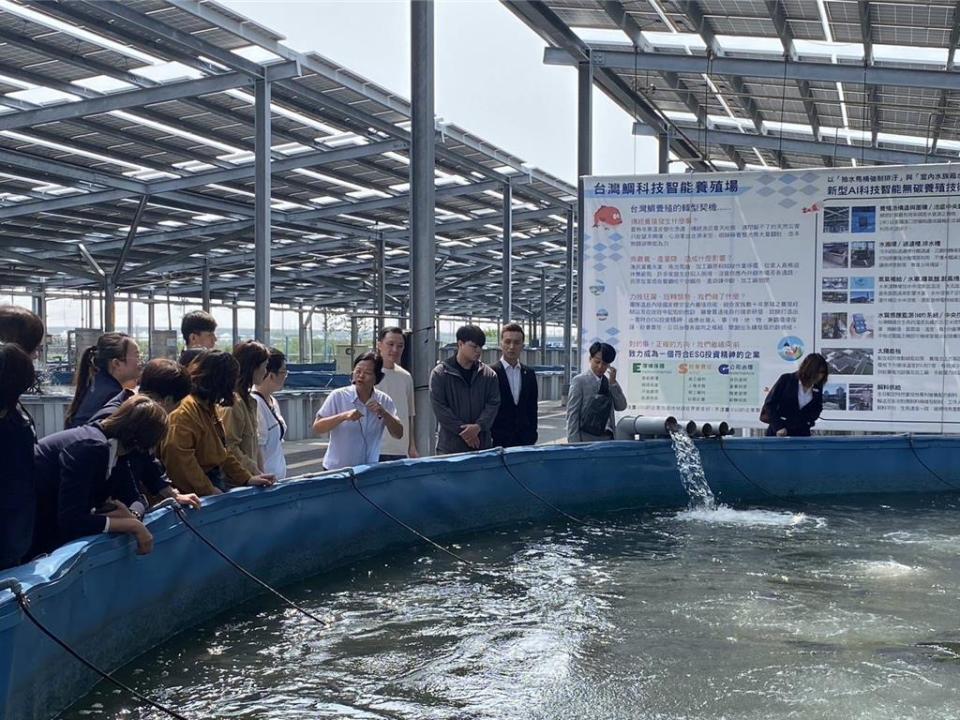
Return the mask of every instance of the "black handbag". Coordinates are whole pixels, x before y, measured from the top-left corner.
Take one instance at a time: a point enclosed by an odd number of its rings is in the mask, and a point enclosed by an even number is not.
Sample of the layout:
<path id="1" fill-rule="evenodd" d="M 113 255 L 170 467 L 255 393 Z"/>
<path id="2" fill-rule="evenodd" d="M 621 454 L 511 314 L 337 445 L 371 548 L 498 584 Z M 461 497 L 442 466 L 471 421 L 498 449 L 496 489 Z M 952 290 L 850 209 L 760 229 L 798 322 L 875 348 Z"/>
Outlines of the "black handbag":
<path id="1" fill-rule="evenodd" d="M 602 436 L 608 433 L 607 426 L 613 402 L 606 376 L 602 376 L 598 393 L 587 403 L 580 416 L 580 431 L 589 435 Z"/>

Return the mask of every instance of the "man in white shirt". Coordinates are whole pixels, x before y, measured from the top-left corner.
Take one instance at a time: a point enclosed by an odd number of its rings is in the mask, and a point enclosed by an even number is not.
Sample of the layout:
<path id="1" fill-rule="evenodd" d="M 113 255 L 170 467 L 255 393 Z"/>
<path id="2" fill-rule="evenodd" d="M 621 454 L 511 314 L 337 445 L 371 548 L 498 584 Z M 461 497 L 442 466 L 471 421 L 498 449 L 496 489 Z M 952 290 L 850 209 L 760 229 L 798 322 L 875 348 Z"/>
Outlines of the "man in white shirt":
<path id="1" fill-rule="evenodd" d="M 396 413 L 403 427 L 403 437 L 399 439 L 393 438 L 385 428 L 379 458 L 381 462 L 406 458 L 418 458 L 419 454 L 415 445 L 414 426 L 415 407 L 414 402 L 414 389 L 412 375 L 399 364 L 405 348 L 405 339 L 402 329 L 398 327 L 384 327 L 378 334 L 377 351 L 382 360 L 383 378 L 376 387 L 392 399 L 396 407 Z"/>

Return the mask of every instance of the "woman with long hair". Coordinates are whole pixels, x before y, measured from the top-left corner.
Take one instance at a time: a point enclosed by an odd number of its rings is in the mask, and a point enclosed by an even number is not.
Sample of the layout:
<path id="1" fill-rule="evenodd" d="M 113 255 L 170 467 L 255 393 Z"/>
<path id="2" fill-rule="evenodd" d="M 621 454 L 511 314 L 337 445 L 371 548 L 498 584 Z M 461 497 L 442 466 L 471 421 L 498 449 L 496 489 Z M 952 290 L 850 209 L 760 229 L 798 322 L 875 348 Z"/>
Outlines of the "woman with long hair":
<path id="1" fill-rule="evenodd" d="M 201 496 L 220 494 L 232 486 L 271 486 L 275 480 L 272 476 L 249 472 L 227 449 L 225 432 L 217 412 L 218 407 L 231 405 L 235 400 L 235 391 L 240 369 L 237 360 L 230 354 L 217 350 L 205 350 L 192 360 L 187 370 L 191 377 L 192 391 L 170 415 L 170 426 L 166 437 L 161 445 L 160 455 L 172 483 L 181 493 L 195 493 Z"/>
<path id="2" fill-rule="evenodd" d="M 0 464 L 0 570 L 20 564 L 24 560 L 32 541 L 36 501 L 34 488 L 33 457 L 36 440 L 32 420 L 20 411 L 19 397 L 34 384 L 35 374 L 32 359 L 21 347 L 13 343 L 0 343 L 0 456 L 4 460 Z"/>
<path id="3" fill-rule="evenodd" d="M 274 394 L 283 388 L 287 376 L 286 359 L 285 354 L 275 348 L 270 348 L 265 377 L 254 388 L 252 394 L 258 406 L 258 441 L 264 471 L 274 475 L 279 480 L 286 478 L 286 464 L 283 448 L 283 442 L 287 427 Z"/>
<path id="4" fill-rule="evenodd" d="M 37 499 L 37 524 L 32 554 L 49 553 L 57 547 L 76 538 L 101 533 L 127 533 L 135 536 L 140 554 L 150 553 L 153 543 L 152 536 L 140 520 L 145 509 L 143 499 L 129 474 L 113 472 L 114 468 L 129 452 L 152 452 L 167 432 L 167 416 L 160 404 L 144 396 L 134 396 L 124 402 L 118 410 L 107 419 L 52 434 L 40 440 L 35 455 Z"/>
<path id="5" fill-rule="evenodd" d="M 133 387 L 140 376 L 140 352 L 137 343 L 125 333 L 109 332 L 100 336 L 96 345 L 85 349 L 81 356 L 75 379 L 76 388 L 74 397 L 65 415 L 65 427 L 69 429 L 86 423 L 110 400 L 123 391 L 124 387 Z"/>
<path id="6" fill-rule="evenodd" d="M 797 371 L 781 375 L 769 392 L 763 405 L 760 417 L 761 421 L 768 423 L 766 436 L 810 436 L 812 428 L 822 412 L 823 404 L 822 389 L 829 376 L 829 367 L 825 358 L 819 353 L 811 353 L 804 358 Z"/>
<path id="7" fill-rule="evenodd" d="M 225 406 L 219 410 L 225 431 L 227 448 L 251 475 L 263 473 L 263 465 L 259 447 L 259 428 L 257 404 L 251 393 L 252 388 L 262 382 L 265 376 L 269 353 L 267 347 L 257 341 L 249 340 L 235 345 L 233 353 L 239 367 L 235 390 L 235 400 L 231 405 Z"/>

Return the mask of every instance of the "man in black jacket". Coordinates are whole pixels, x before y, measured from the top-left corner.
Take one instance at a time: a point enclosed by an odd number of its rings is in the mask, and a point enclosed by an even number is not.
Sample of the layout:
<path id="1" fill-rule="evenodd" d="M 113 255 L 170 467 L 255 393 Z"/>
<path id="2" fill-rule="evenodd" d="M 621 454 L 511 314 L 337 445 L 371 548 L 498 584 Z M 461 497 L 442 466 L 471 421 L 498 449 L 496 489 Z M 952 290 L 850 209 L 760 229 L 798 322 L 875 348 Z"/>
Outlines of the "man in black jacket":
<path id="1" fill-rule="evenodd" d="M 535 371 L 520 362 L 520 355 L 523 348 L 525 336 L 522 327 L 515 323 L 509 323 L 502 328 L 500 335 L 502 357 L 492 367 L 498 378 L 501 399 L 497 415 L 492 428 L 493 442 L 495 446 L 510 447 L 536 444 L 538 437 L 538 386 Z"/>
<path id="2" fill-rule="evenodd" d="M 437 454 L 459 453 L 492 448 L 491 428 L 496 415 L 500 400 L 496 373 L 480 360 L 486 338 L 481 328 L 469 324 L 457 329 L 457 351 L 455 355 L 437 364 L 431 373 L 429 384 L 431 404 L 438 423 Z"/>

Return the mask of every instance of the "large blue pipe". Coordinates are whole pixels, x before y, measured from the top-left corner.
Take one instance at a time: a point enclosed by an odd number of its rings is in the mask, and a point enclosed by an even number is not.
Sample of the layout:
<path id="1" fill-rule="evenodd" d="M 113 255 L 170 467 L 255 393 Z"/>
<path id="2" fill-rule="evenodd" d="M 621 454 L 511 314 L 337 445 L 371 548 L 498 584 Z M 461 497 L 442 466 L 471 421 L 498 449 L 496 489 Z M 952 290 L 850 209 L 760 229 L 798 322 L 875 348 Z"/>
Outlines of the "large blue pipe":
<path id="1" fill-rule="evenodd" d="M 513 476 L 551 503 L 571 514 L 619 509 L 681 507 L 687 503 L 669 440 L 650 440 L 490 451 L 356 468 L 356 482 L 371 499 L 424 534 L 435 538 L 553 516 L 556 512 L 522 488 Z M 99 536 L 70 543 L 49 556 L 0 575 L 20 581 L 38 618 L 83 655 L 106 670 L 116 669 L 169 637 L 255 594 L 259 590 L 198 540 L 170 509 L 150 515 L 149 527 L 156 540 L 152 555 L 137 556 L 129 536 Z M 863 494 L 954 492 L 960 490 L 960 437 L 875 436 L 856 437 L 708 439 L 698 442 L 707 479 L 719 501 L 733 505 L 752 503 L 779 504 L 812 497 Z M 203 509 L 190 515 L 193 524 L 231 557 L 266 580 L 280 586 L 418 540 L 363 499 L 351 486 L 349 473 L 339 472 L 281 484 L 269 490 L 246 488 L 205 500 Z M 98 678 L 35 629 L 7 590 L 0 592 L 0 717 L 23 720 L 53 717 L 87 692 Z"/>

